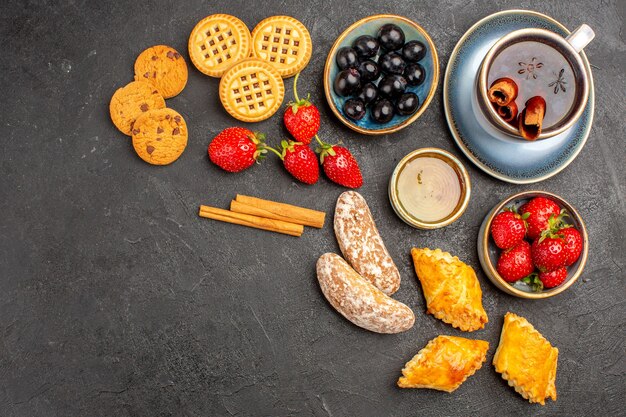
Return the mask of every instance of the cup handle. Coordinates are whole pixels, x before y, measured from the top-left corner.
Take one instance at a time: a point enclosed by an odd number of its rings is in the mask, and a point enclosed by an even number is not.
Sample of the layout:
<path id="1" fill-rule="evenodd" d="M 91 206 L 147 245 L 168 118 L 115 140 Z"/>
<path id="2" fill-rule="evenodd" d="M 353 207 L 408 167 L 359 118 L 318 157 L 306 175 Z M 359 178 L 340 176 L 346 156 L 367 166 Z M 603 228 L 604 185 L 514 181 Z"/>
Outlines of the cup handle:
<path id="1" fill-rule="evenodd" d="M 566 39 L 575 50 L 579 53 L 595 38 L 595 34 L 591 27 L 586 24 L 582 24 L 582 25 L 572 32 Z"/>

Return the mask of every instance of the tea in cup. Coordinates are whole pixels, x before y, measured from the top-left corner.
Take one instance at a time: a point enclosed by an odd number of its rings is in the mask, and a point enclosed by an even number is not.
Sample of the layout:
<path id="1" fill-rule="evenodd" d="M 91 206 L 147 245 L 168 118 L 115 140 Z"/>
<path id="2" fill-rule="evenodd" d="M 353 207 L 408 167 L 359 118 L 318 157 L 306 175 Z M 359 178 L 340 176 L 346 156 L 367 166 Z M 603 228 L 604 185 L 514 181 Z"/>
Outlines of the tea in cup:
<path id="1" fill-rule="evenodd" d="M 513 31 L 496 42 L 484 58 L 478 74 L 476 94 L 481 110 L 492 125 L 501 131 L 515 137 L 531 140 L 548 138 L 563 132 L 572 126 L 583 113 L 589 96 L 590 76 L 587 72 L 579 52 L 594 38 L 594 32 L 589 26 L 583 25 L 566 38 L 545 29 L 530 28 Z"/>

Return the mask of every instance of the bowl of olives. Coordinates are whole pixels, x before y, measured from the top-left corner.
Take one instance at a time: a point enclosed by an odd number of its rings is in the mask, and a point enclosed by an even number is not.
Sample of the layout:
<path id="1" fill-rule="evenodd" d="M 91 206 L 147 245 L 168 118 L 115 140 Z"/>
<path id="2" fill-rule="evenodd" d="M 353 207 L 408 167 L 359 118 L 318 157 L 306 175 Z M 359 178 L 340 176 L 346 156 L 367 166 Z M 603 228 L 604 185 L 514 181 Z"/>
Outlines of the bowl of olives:
<path id="1" fill-rule="evenodd" d="M 374 15 L 355 22 L 338 37 L 330 51 L 326 61 L 324 73 L 324 85 L 326 98 L 334 114 L 348 127 L 363 134 L 377 135 L 395 132 L 414 122 L 427 108 L 435 94 L 439 76 L 439 65 L 435 45 L 425 30 L 418 24 L 404 17 L 395 15 Z"/>

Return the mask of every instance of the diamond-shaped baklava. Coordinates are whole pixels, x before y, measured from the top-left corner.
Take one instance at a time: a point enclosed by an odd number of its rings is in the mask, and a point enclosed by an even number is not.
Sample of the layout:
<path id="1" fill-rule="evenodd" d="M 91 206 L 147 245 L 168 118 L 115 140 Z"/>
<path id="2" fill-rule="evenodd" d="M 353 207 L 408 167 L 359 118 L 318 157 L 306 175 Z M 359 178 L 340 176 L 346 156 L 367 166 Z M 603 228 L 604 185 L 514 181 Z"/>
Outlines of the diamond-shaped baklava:
<path id="1" fill-rule="evenodd" d="M 519 393 L 530 402 L 544 405 L 546 398 L 558 399 L 555 384 L 558 355 L 558 349 L 554 347 L 524 318 L 509 312 L 505 316 L 499 344 L 493 360 L 496 371 Z"/>
<path id="2" fill-rule="evenodd" d="M 421 249 L 413 248 L 411 252 L 416 273 L 420 281 L 427 305 L 427 312 L 449 324 L 464 331 L 471 331 L 482 329 L 489 320 L 482 304 L 482 293 L 479 282 L 474 271 L 471 267 L 459 260 L 459 258 L 439 249 L 433 250 L 427 248 Z"/>
<path id="3" fill-rule="evenodd" d="M 486 359 L 486 353 L 489 346 L 488 342 L 480 340 L 473 340 L 460 337 L 448 336 L 439 336 L 432 340 L 407 363 L 402 371 L 403 376 L 398 379 L 397 385 L 402 388 L 427 388 L 450 392 L 456 390 L 467 378 L 475 373 Z"/>

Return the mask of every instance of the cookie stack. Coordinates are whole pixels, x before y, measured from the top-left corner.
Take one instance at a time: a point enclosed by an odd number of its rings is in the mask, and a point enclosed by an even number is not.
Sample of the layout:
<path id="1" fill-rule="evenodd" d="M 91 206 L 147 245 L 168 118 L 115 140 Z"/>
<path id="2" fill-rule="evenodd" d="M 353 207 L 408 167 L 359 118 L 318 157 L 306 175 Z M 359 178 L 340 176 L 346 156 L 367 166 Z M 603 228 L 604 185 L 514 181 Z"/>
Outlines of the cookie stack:
<path id="1" fill-rule="evenodd" d="M 272 116 L 281 105 L 284 97 L 284 86 L 282 78 L 291 77 L 303 69 L 309 62 L 312 52 L 312 42 L 308 31 L 302 23 L 290 16 L 274 16 L 262 20 L 251 33 L 244 23 L 234 16 L 223 14 L 215 14 L 202 19 L 192 30 L 188 45 L 191 60 L 198 70 L 209 76 L 221 78 L 219 90 L 221 102 L 227 112 L 237 119 L 246 122 L 255 122 L 264 120 Z"/>
<path id="2" fill-rule="evenodd" d="M 187 146 L 188 132 L 184 118 L 173 109 L 166 108 L 165 99 L 178 95 L 184 88 L 187 82 L 188 72 L 184 58 L 174 48 L 164 45 L 157 45 L 147 49 L 138 56 L 134 66 L 135 80 L 115 92 L 109 105 L 111 118 L 115 126 L 123 133 L 132 137 L 133 147 L 140 158 L 153 165 L 167 165 L 177 160 Z"/>

